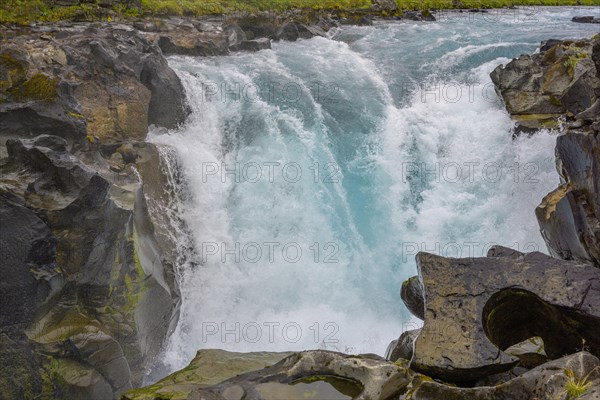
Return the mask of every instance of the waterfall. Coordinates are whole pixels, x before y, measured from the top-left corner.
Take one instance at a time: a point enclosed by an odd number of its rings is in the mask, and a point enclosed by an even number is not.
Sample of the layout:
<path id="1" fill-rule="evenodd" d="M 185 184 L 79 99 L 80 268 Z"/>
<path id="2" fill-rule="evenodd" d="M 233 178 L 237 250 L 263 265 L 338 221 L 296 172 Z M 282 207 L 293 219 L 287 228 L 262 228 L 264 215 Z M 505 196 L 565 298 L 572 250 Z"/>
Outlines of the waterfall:
<path id="1" fill-rule="evenodd" d="M 523 251 L 546 251 L 533 213 L 538 202 L 559 182 L 554 165 L 555 132 L 543 131 L 530 137 L 511 138 L 512 122 L 490 86 L 489 71 L 524 51 L 533 51 L 547 32 L 509 24 L 477 29 L 468 23 L 444 24 L 405 23 L 345 28 L 327 38 L 274 43 L 272 50 L 210 58 L 171 57 L 170 63 L 183 81 L 193 112 L 187 124 L 173 132 L 151 132 L 150 140 L 174 147 L 189 195 L 182 198 L 179 210 L 193 236 L 195 262 L 180 268 L 181 318 L 165 349 L 165 361 L 171 370 L 185 366 L 200 348 L 219 348 L 235 351 L 280 351 L 320 348 L 355 353 L 383 353 L 389 341 L 416 324 L 399 300 L 400 283 L 416 271 L 414 256 L 418 250 L 449 256 L 484 256 L 490 245 L 501 244 Z M 498 44 L 496 36 L 512 28 L 515 37 Z"/>

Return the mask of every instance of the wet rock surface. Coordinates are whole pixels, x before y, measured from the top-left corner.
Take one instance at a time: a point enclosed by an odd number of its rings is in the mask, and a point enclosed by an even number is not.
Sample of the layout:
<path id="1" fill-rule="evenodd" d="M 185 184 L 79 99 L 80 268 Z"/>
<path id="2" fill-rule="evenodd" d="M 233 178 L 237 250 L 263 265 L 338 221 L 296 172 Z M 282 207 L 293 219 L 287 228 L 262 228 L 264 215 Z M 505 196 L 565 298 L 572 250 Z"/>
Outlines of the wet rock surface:
<path id="1" fill-rule="evenodd" d="M 287 398 L 304 398 L 312 393 L 313 398 L 346 399 L 387 399 L 402 394 L 413 379 L 413 374 L 402 364 L 398 365 L 374 355 L 365 355 L 353 356 L 335 352 L 315 350 L 292 354 L 272 366 L 237 376 L 207 388 L 197 388 L 186 394 L 187 398 L 221 399 L 226 398 L 278 399 Z M 123 399 L 138 399 L 155 398 L 160 395 L 159 388 L 147 387 L 150 392 L 142 396 L 143 390 L 128 392 L 123 395 Z M 187 384 L 198 384 L 192 379 Z M 163 395 L 168 396 L 170 392 L 163 392 Z M 187 368 L 178 373 L 185 373 Z"/>
<path id="2" fill-rule="evenodd" d="M 598 100 L 589 109 L 577 115 L 575 122 L 567 126 L 565 134 L 558 137 L 556 147 L 557 167 L 562 183 L 559 187 L 545 197 L 536 210 L 536 213 L 542 234 L 552 255 L 564 259 L 572 259 L 586 261 L 600 267 L 600 154 L 598 150 L 600 146 L 600 113 L 600 100 Z"/>
<path id="3" fill-rule="evenodd" d="M 143 248 L 158 242 L 166 248 L 172 245 L 157 235 L 142 232 L 143 223 L 151 224 L 151 218 L 140 211 L 142 205 L 135 195 L 152 204 L 163 202 L 151 188 L 154 182 L 148 177 L 143 188 L 134 169 L 148 175 L 142 162 L 153 156 L 148 144 L 130 146 L 139 154 L 140 162 L 124 166 L 120 173 L 110 169 L 108 161 L 95 150 L 71 153 L 66 139 L 57 136 L 43 135 L 32 139 L 9 139 L 6 144 L 8 155 L 0 164 L 0 200 L 2 216 L 3 254 L 12 255 L 1 262 L 0 267 L 10 279 L 4 282 L 3 292 L 11 295 L 5 299 L 13 302 L 11 309 L 2 307 L 3 359 L 12 360 L 2 371 L 2 392 L 4 398 L 34 398 L 44 392 L 54 397 L 81 398 L 112 398 L 124 391 L 141 384 L 142 375 L 159 351 L 178 312 L 178 292 L 173 279 L 164 279 L 175 262 L 173 254 L 157 251 L 159 258 L 154 264 L 145 259 Z M 15 239 L 4 241 L 5 235 Z M 135 213 L 141 214 L 137 221 L 134 217 Z"/>
<path id="4" fill-rule="evenodd" d="M 597 357 L 585 352 L 580 352 L 544 364 L 513 379 L 499 385 L 470 388 L 451 387 L 438 382 L 430 381 L 421 382 L 406 399 L 420 400 L 431 399 L 458 400 L 519 400 L 542 399 L 567 399 L 570 395 L 567 388 L 569 382 L 584 380 L 589 384 L 588 390 L 576 399 L 588 400 L 597 399 L 600 394 L 600 362 Z"/>
<path id="5" fill-rule="evenodd" d="M 149 400 L 161 396 L 168 398 L 177 392 L 181 396 L 186 396 L 199 389 L 211 386 L 233 377 L 256 370 L 267 369 L 293 353 L 256 352 L 252 353 L 237 353 L 213 349 L 215 350 L 200 350 L 195 357 L 185 369 L 174 373 L 147 387 L 126 393 L 123 397 L 132 400 Z"/>
<path id="6" fill-rule="evenodd" d="M 491 77 L 504 100 L 508 110 L 524 130 L 532 132 L 544 127 L 560 128 L 563 134 L 558 137 L 556 147 L 557 169 L 561 179 L 561 185 L 546 196 L 535 210 L 542 234 L 552 255 L 567 260 L 580 260 L 600 267 L 600 159 L 598 135 L 600 131 L 600 34 L 591 39 L 563 41 L 552 39 L 542 43 L 539 54 L 521 56 L 505 66 L 500 66 L 492 72 Z M 566 121 L 560 125 L 559 116 Z"/>
<path id="7" fill-rule="evenodd" d="M 579 398 L 589 400 L 597 398 L 600 381 L 600 359 L 586 352 L 579 352 L 544 364 L 530 370 L 523 369 L 509 380 L 492 385 L 465 388 L 446 384 L 410 370 L 405 359 L 394 363 L 372 355 L 357 355 L 353 356 L 327 351 L 306 351 L 288 356 L 276 364 L 239 375 L 209 387 L 204 387 L 205 379 L 201 373 L 203 367 L 197 364 L 202 351 L 188 367 L 153 385 L 124 393 L 122 400 L 141 400 L 161 398 L 200 399 L 289 399 L 306 398 L 329 399 L 373 399 L 426 400 L 437 399 L 462 400 L 466 399 L 485 400 L 528 400 L 536 398 L 549 399 L 568 398 L 568 382 L 585 382 L 587 389 Z M 219 364 L 228 360 L 262 358 L 268 353 L 237 353 L 215 354 Z M 233 373 L 237 367 L 232 367 L 227 373 Z M 207 371 L 208 376 L 214 375 Z"/>
<path id="8" fill-rule="evenodd" d="M 600 355 L 600 335 L 596 332 L 600 322 L 600 270 L 588 264 L 558 260 L 540 253 L 518 254 L 513 252 L 507 257 L 508 250 L 492 250 L 488 258 L 451 259 L 420 252 L 417 257 L 419 276 L 424 288 L 425 319 L 423 328 L 414 342 L 414 353 L 411 360 L 411 368 L 437 378 L 457 382 L 473 380 L 489 375 L 510 370 L 519 359 L 504 352 L 507 348 L 532 336 L 539 336 L 544 340 L 546 353 L 552 359 L 578 351 L 584 342 L 591 354 Z"/>

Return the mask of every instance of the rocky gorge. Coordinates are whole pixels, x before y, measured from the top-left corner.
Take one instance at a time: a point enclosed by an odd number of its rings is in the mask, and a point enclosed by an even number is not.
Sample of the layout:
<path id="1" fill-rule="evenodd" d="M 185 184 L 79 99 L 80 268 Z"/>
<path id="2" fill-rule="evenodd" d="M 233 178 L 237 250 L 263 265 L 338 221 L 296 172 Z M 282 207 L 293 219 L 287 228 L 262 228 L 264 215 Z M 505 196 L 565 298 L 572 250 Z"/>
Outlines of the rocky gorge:
<path id="1" fill-rule="evenodd" d="M 598 198 L 598 99 L 598 40 L 598 36 L 590 40 L 574 41 L 550 40 L 541 44 L 540 54 L 522 56 L 493 71 L 491 76 L 515 123 L 514 135 L 527 135 L 551 122 L 563 132 L 557 137 L 556 154 L 561 186 L 545 198 L 535 212 L 544 238 L 553 257 L 538 252 L 524 253 L 501 246 L 491 247 L 486 257 L 454 259 L 421 252 L 417 256 L 418 276 L 409 279 L 401 286 L 401 297 L 407 308 L 424 323 L 422 328 L 405 332 L 389 346 L 385 358 L 370 354 L 355 356 L 328 351 L 308 351 L 297 353 L 221 353 L 218 361 L 229 365 L 228 378 L 217 384 L 204 381 L 216 368 L 212 350 L 201 350 L 189 366 L 148 387 L 124 393 L 123 399 L 186 398 L 229 399 L 255 398 L 262 399 L 301 398 L 308 395 L 317 398 L 398 399 L 592 399 L 600 397 L 600 348 L 599 335 L 600 273 L 594 248 L 600 241 L 595 203 Z M 239 358 L 255 360 L 263 367 L 251 372 L 252 367 L 236 362 Z"/>
<path id="2" fill-rule="evenodd" d="M 77 23 L 3 28 L 0 55 L 0 184 L 2 256 L 2 393 L 5 398 L 242 399 L 302 398 L 309 392 L 316 398 L 398 399 L 571 399 L 569 387 L 585 387 L 577 399 L 600 399 L 600 138 L 600 38 L 572 41 L 549 40 L 541 45 L 539 54 L 524 55 L 493 71 L 492 80 L 517 125 L 516 136 L 549 127 L 564 131 L 557 137 L 556 156 L 561 185 L 544 199 L 535 212 L 550 254 L 524 253 L 496 245 L 485 257 L 454 259 L 421 252 L 417 256 L 418 275 L 406 281 L 400 290 L 405 306 L 424 323 L 421 330 L 404 332 L 388 349 L 386 356 L 345 354 L 321 350 L 292 353 L 236 353 L 201 349 L 189 366 L 149 386 L 138 389 L 177 322 L 180 302 L 177 267 L 192 244 L 176 240 L 188 230 L 175 205 L 181 180 L 172 149 L 144 141 L 150 126 L 171 130 L 184 122 L 190 112 L 182 83 L 165 59 L 167 55 L 215 56 L 270 48 L 272 41 L 326 36 L 327 31 L 342 23 L 371 23 L 361 14 L 344 19 L 321 15 L 309 22 L 287 18 L 197 19 L 180 18 L 140 20 L 131 24 Z M 431 14 L 407 14 L 408 19 L 428 20 Z M 374 7 L 393 7 L 380 2 Z"/>

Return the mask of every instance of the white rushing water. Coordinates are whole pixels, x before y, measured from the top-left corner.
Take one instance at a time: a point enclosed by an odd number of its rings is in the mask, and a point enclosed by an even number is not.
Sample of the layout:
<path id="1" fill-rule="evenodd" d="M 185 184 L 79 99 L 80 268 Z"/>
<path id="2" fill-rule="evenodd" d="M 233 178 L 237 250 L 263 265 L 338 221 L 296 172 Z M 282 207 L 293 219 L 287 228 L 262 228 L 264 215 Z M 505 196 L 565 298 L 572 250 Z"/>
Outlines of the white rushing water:
<path id="1" fill-rule="evenodd" d="M 150 134 L 151 140 L 170 145 L 176 150 L 188 192 L 179 208 L 193 236 L 195 251 L 179 269 L 182 298 L 181 318 L 165 349 L 166 372 L 185 366 L 200 348 L 220 348 L 236 351 L 270 351 L 321 348 L 358 353 L 383 353 L 388 343 L 415 324 L 399 299 L 400 282 L 415 273 L 414 255 L 421 250 L 449 256 L 483 256 L 491 244 L 500 244 L 526 251 L 546 251 L 533 213 L 538 202 L 557 185 L 553 149 L 557 134 L 545 131 L 511 140 L 511 121 L 493 91 L 488 72 L 518 54 L 534 51 L 542 38 L 591 36 L 592 28 L 568 22 L 575 11 L 562 8 L 539 10 L 526 16 L 479 20 L 444 17 L 437 23 L 384 23 L 371 27 L 348 27 L 333 33 L 331 39 L 317 38 L 290 43 L 274 43 L 272 50 L 213 58 L 172 57 L 170 61 L 184 83 L 193 112 L 187 124 L 176 132 Z"/>

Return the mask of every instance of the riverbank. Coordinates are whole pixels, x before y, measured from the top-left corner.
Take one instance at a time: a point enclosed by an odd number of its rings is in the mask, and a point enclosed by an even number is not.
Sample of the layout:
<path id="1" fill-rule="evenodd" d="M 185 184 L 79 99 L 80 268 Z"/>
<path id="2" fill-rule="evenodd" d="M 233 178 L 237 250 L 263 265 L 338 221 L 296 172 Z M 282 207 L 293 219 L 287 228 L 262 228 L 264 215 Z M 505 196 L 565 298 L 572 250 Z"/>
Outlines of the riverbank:
<path id="1" fill-rule="evenodd" d="M 103 0 L 95 2 L 87 2 L 76 0 L 51 1 L 47 0 L 6 0 L 0 6 L 0 24 L 28 25 L 35 23 L 48 23 L 62 21 L 94 21 L 117 22 L 177 16 L 198 17 L 235 17 L 266 12 L 295 15 L 301 20 L 311 20 L 323 13 L 327 13 L 342 17 L 356 14 L 383 17 L 401 17 L 405 11 L 424 10 L 471 10 L 531 6 L 591 6 L 598 5 L 598 0 L 418 0 L 385 0 L 381 1 L 357 0 L 260 0 L 248 2 L 241 2 L 233 0 L 198 1 L 186 0 Z"/>

